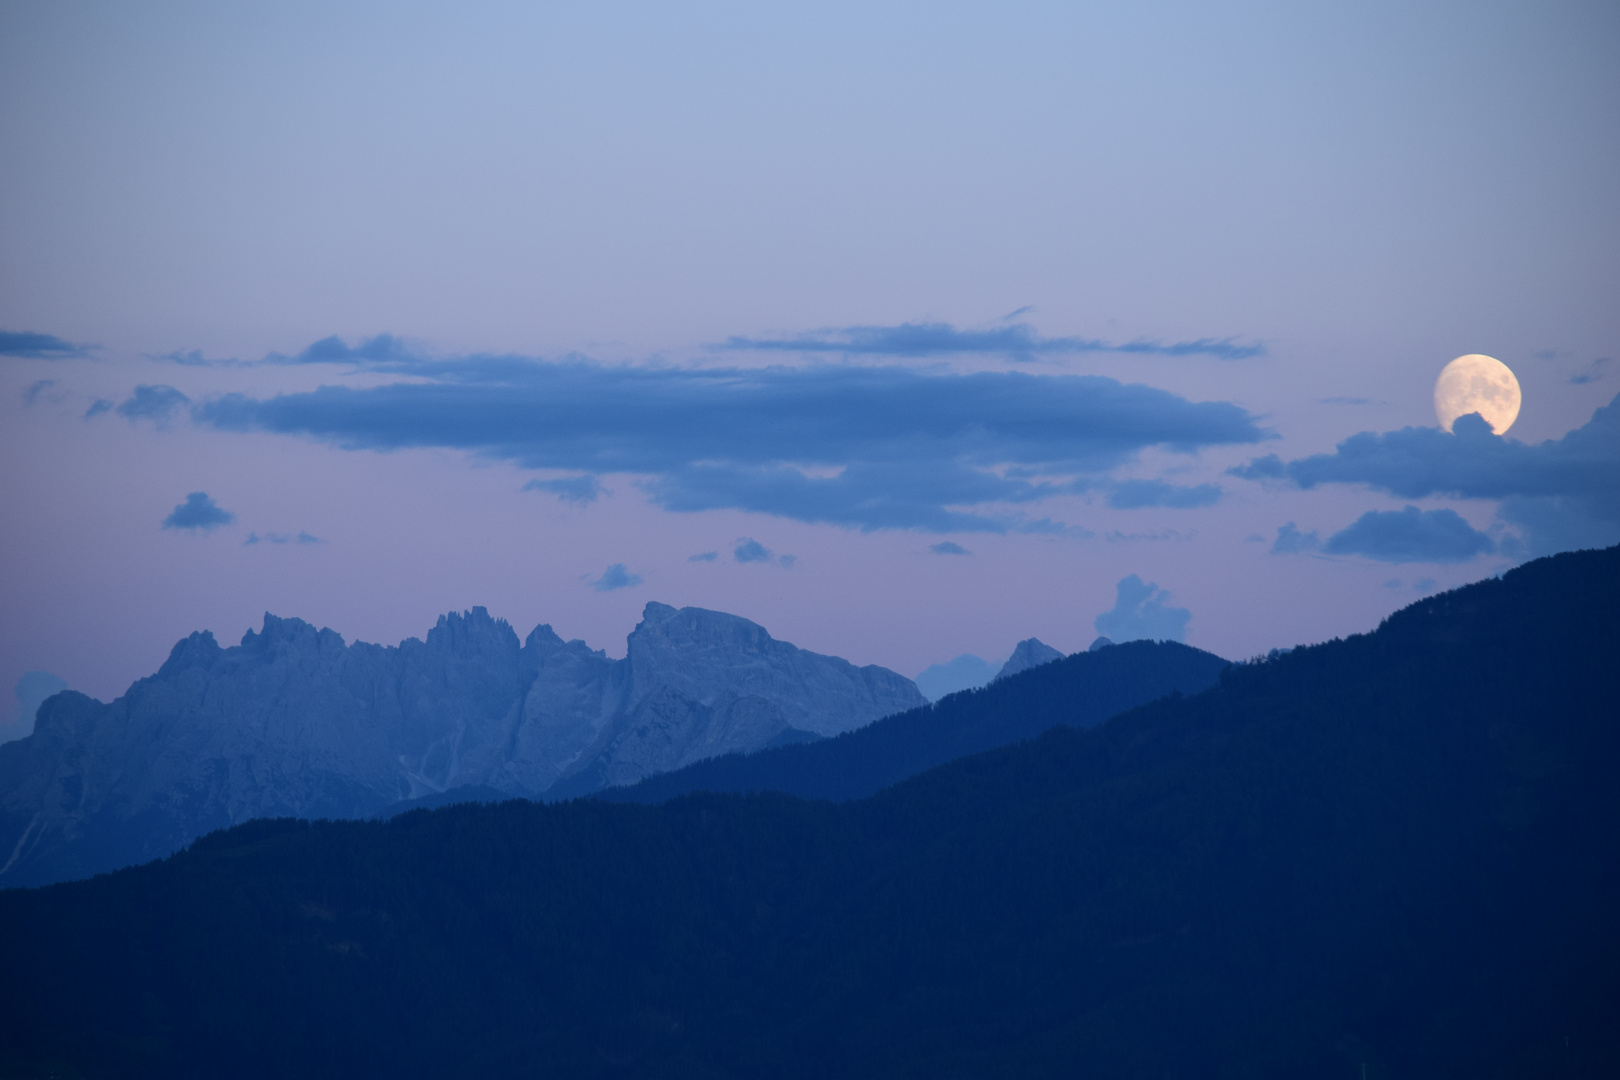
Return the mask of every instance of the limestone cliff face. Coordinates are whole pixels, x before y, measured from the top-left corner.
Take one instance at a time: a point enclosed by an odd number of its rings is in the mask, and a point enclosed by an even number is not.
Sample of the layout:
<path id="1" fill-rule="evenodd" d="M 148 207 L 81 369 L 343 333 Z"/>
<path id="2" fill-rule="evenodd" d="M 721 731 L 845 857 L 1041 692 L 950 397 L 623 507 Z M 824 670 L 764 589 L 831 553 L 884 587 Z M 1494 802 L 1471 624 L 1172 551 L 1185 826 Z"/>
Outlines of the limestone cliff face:
<path id="1" fill-rule="evenodd" d="M 350 817 L 458 786 L 479 784 L 516 795 L 575 794 L 661 772 L 719 753 L 757 749 L 788 729 L 831 735 L 924 702 L 913 683 L 892 672 L 798 650 L 735 615 L 649 604 L 621 662 L 538 626 L 521 645 L 511 626 L 480 609 L 443 616 L 424 641 L 412 638 L 395 647 L 353 643 L 299 620 L 266 615 L 262 628 L 225 649 L 204 631 L 177 643 L 163 667 L 108 705 L 68 691 L 45 701 L 33 736 L 0 746 L 0 886 L 41 884 L 160 857 L 213 829 L 264 816 Z"/>

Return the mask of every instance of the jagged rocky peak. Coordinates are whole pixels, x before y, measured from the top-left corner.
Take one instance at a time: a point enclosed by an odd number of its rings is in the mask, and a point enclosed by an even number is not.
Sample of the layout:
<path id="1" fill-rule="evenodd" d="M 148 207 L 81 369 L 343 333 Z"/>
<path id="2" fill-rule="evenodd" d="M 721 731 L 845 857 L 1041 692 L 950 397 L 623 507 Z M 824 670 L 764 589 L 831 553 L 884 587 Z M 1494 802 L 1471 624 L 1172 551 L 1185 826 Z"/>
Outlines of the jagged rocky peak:
<path id="1" fill-rule="evenodd" d="M 313 625 L 299 618 L 280 618 L 266 611 L 263 620 L 262 629 L 257 633 L 250 628 L 245 633 L 241 641 L 242 648 L 268 655 L 291 653 L 322 655 L 329 657 L 340 655 L 346 647 L 343 637 L 331 628 L 316 629 Z"/>
<path id="2" fill-rule="evenodd" d="M 194 632 L 174 645 L 168 658 L 158 671 L 157 678 L 169 677 L 192 667 L 210 667 L 223 651 L 209 630 Z"/>
<path id="3" fill-rule="evenodd" d="M 441 615 L 433 629 L 428 632 L 427 648 L 458 654 L 473 652 L 489 654 L 516 654 L 520 649 L 519 639 L 507 620 L 492 618 L 485 607 L 475 606 L 463 613 L 452 612 Z"/>
<path id="4" fill-rule="evenodd" d="M 631 634 L 629 644 L 632 649 L 639 643 L 644 647 L 656 644 L 677 647 L 696 647 L 736 649 L 757 652 L 762 651 L 775 642 L 764 628 L 742 617 L 696 607 L 676 608 L 657 602 L 649 602 L 644 609 L 642 620 Z"/>
<path id="5" fill-rule="evenodd" d="M 1065 657 L 1060 651 L 1032 637 L 1019 642 L 1012 654 L 995 677 L 999 680 L 1020 672 Z"/>

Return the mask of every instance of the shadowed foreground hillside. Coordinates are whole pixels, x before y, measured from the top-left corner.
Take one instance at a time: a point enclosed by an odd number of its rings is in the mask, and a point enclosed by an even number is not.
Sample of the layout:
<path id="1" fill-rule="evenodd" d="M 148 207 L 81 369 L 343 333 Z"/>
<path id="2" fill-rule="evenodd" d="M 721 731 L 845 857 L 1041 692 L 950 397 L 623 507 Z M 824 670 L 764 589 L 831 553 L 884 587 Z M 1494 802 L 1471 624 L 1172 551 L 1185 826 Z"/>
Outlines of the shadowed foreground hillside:
<path id="1" fill-rule="evenodd" d="M 78 883 L 0 894 L 0 1038 L 6 1075 L 219 1076 L 985 1077 L 1598 1077 L 1620 1073 L 1619 785 L 1616 695 L 1620 649 L 1620 549 L 1559 556 L 1409 607 L 1369 634 L 1226 670 L 1217 688 L 946 765 L 864 800 L 831 805 L 777 795 L 685 796 L 662 806 L 510 803 L 409 813 L 387 823 L 256 822 L 214 835 L 164 862 Z"/>

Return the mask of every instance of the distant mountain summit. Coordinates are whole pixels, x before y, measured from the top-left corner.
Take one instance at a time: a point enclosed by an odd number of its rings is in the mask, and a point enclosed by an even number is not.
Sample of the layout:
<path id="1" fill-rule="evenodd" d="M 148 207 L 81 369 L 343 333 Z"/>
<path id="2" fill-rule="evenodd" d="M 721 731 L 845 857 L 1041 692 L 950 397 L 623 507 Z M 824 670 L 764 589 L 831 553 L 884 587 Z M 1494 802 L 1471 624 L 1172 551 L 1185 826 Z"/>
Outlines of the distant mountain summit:
<path id="1" fill-rule="evenodd" d="M 1019 642 L 1012 654 L 995 676 L 995 680 L 999 680 L 1031 668 L 1064 658 L 1063 653 L 1032 637 Z"/>
<path id="2" fill-rule="evenodd" d="M 466 786 L 522 796 L 577 794 L 675 769 L 710 756 L 840 733 L 925 703 L 911 680 L 878 666 L 859 667 L 776 640 L 754 622 L 724 613 L 650 603 L 618 662 L 541 624 L 521 644 L 511 626 L 479 607 L 442 616 L 424 641 L 412 637 L 394 647 L 345 642 L 336 632 L 269 615 L 235 647 L 222 648 L 206 630 L 177 642 L 164 666 L 108 705 L 74 692 L 58 693 L 41 705 L 34 735 L 0 746 L 0 886 L 43 884 L 164 856 L 210 830 L 259 817 L 359 817 Z"/>

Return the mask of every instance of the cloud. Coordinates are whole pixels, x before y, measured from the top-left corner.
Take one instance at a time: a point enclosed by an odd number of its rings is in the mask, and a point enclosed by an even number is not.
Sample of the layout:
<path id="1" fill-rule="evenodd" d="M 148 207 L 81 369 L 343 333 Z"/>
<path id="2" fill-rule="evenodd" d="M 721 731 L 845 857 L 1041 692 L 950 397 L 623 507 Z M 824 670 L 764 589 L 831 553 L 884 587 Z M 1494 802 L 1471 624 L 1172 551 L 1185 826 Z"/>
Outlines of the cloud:
<path id="1" fill-rule="evenodd" d="M 25 389 L 23 395 L 24 406 L 32 406 L 43 392 L 56 384 L 56 379 L 42 379 L 32 384 Z"/>
<path id="2" fill-rule="evenodd" d="M 251 532 L 244 542 L 244 546 L 266 543 L 277 545 L 294 544 L 304 545 L 325 543 L 325 541 L 304 531 L 300 531 L 296 536 L 289 534 Z"/>
<path id="3" fill-rule="evenodd" d="M 132 396 L 118 406 L 115 412 L 129 420 L 148 419 L 160 426 L 165 425 L 174 411 L 191 400 L 184 393 L 168 385 L 138 385 Z"/>
<path id="4" fill-rule="evenodd" d="M 1094 626 L 1099 634 L 1117 643 L 1141 639 L 1182 641 L 1191 615 L 1187 609 L 1169 606 L 1170 594 L 1153 583 L 1145 583 L 1133 573 L 1117 582 L 1115 607 L 1095 618 Z"/>
<path id="5" fill-rule="evenodd" d="M 182 529 L 207 531 L 235 520 L 235 515 L 219 507 L 210 496 L 202 492 L 191 492 L 182 504 L 178 505 L 164 521 L 162 527 L 166 529 Z"/>
<path id="6" fill-rule="evenodd" d="M 1586 370 L 1569 377 L 1566 381 L 1572 385 L 1583 385 L 1591 383 L 1603 378 L 1605 373 L 1603 365 L 1613 362 L 1611 357 L 1601 357 L 1593 361 Z"/>
<path id="7" fill-rule="evenodd" d="M 1151 446 L 1189 453 L 1211 446 L 1255 443 L 1269 436 L 1245 410 L 1227 402 L 1192 402 L 1166 391 L 1102 377 L 1013 373 L 940 374 L 895 367 L 824 366 L 756 369 L 653 369 L 482 356 L 453 361 L 378 361 L 371 370 L 409 372 L 416 380 L 363 389 L 333 386 L 261 400 L 234 393 L 194 408 L 196 420 L 226 431 L 266 431 L 312 437 L 350 449 L 455 448 L 537 469 L 637 475 L 652 501 L 676 512 L 736 509 L 866 530 L 894 528 L 931 532 L 1063 530 L 1062 523 L 1030 519 L 1011 507 L 1074 491 L 1073 477 L 1107 473 Z"/>
<path id="8" fill-rule="evenodd" d="M 1157 480 L 1129 480 L 1114 484 L 1107 500 L 1110 507 L 1117 509 L 1131 509 L 1152 507 L 1195 508 L 1213 505 L 1223 492 L 1217 484 L 1204 484 L 1193 486 L 1180 486 Z"/>
<path id="9" fill-rule="evenodd" d="M 1292 520 L 1277 529 L 1277 536 L 1271 547 L 1271 554 L 1290 554 L 1311 551 L 1320 547 L 1320 540 L 1316 531 L 1305 533 L 1300 531 Z"/>
<path id="10" fill-rule="evenodd" d="M 24 737 L 32 733 L 38 709 L 46 699 L 67 689 L 67 683 L 55 674 L 39 671 L 28 671 L 20 677 L 14 688 L 17 710 L 13 720 L 0 725 L 0 743 Z"/>
<path id="11" fill-rule="evenodd" d="M 752 538 L 742 538 L 737 543 L 733 552 L 735 560 L 740 563 L 768 562 L 773 560 L 773 555 L 770 550 Z"/>
<path id="12" fill-rule="evenodd" d="M 1348 527 L 1328 538 L 1321 548 L 1328 554 L 1353 554 L 1388 563 L 1428 562 L 1433 563 L 1460 563 L 1495 550 L 1495 545 L 1488 535 L 1475 530 L 1452 509 L 1421 511 L 1414 505 L 1399 511 L 1369 511 Z"/>
<path id="13" fill-rule="evenodd" d="M 1620 397 L 1597 409 L 1588 423 L 1558 439 L 1531 445 L 1494 434 L 1476 414 L 1459 418 L 1449 434 L 1438 428 L 1406 428 L 1386 433 L 1362 432 L 1338 444 L 1334 452 L 1285 462 L 1273 454 L 1228 471 L 1237 477 L 1309 488 L 1325 484 L 1359 484 L 1411 500 L 1435 495 L 1500 500 L 1499 520 L 1522 531 L 1528 554 L 1545 554 L 1577 547 L 1604 547 L 1620 541 Z"/>
<path id="14" fill-rule="evenodd" d="M 1264 347 L 1258 344 L 1240 344 L 1231 338 L 1207 338 L 1169 344 L 1140 340 L 1124 343 L 1073 337 L 1045 338 L 1024 323 L 981 330 L 960 330 L 947 323 L 905 323 L 893 326 L 857 326 L 826 329 L 786 338 L 756 338 L 733 336 L 715 349 L 918 358 L 954 355 L 1003 355 L 1018 360 L 1031 360 L 1037 356 L 1105 352 L 1130 353 L 1170 356 L 1207 355 L 1227 361 L 1264 355 Z M 1024 308 L 1010 314 L 1008 319 L 1030 309 Z"/>
<path id="15" fill-rule="evenodd" d="M 94 417 L 113 410 L 113 404 L 110 400 L 104 399 L 98 399 L 91 404 L 84 415 L 84 419 L 88 420 Z"/>
<path id="16" fill-rule="evenodd" d="M 544 480 L 531 480 L 522 487 L 524 491 L 543 491 L 556 494 L 560 500 L 585 505 L 593 502 L 603 494 L 604 490 L 595 476 L 591 475 Z"/>
<path id="17" fill-rule="evenodd" d="M 86 347 L 68 342 L 52 335 L 28 332 L 0 331 L 0 356 L 30 359 L 55 359 L 78 358 L 88 355 Z"/>
<path id="18" fill-rule="evenodd" d="M 794 555 L 775 556 L 771 550 L 752 538 L 743 537 L 737 541 L 733 551 L 735 561 L 739 563 L 764 563 L 775 562 L 784 567 L 790 568 L 798 561 L 798 557 Z"/>
<path id="19" fill-rule="evenodd" d="M 624 563 L 615 563 L 608 567 L 598 579 L 589 582 L 595 591 L 606 592 L 643 584 L 642 576 L 629 572 Z"/>
<path id="20" fill-rule="evenodd" d="M 972 555 L 971 551 L 953 541 L 943 541 L 929 546 L 930 550 L 937 554 L 944 555 Z"/>
<path id="21" fill-rule="evenodd" d="M 717 560 L 718 556 L 718 551 L 710 551 L 692 555 L 688 557 L 688 562 L 713 562 Z"/>
<path id="22" fill-rule="evenodd" d="M 357 346 L 349 346 L 338 336 L 330 336 L 314 343 L 293 358 L 286 358 L 272 354 L 271 361 L 304 364 L 357 364 L 368 366 L 379 364 L 414 363 L 421 358 L 391 334 L 384 333 L 365 339 Z"/>

